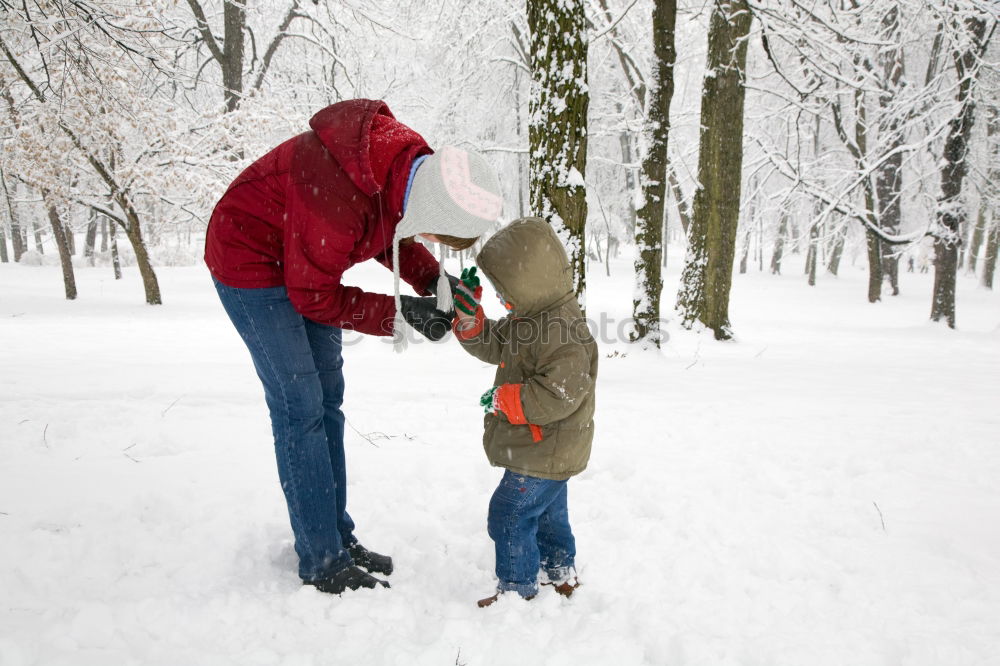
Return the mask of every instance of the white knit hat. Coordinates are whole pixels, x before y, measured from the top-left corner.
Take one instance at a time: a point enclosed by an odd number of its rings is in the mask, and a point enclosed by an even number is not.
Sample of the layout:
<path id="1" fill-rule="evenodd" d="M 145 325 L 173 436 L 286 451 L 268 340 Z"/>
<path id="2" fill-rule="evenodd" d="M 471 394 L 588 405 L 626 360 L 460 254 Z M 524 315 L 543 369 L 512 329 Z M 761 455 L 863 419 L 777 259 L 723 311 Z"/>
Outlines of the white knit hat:
<path id="1" fill-rule="evenodd" d="M 394 341 L 396 351 L 405 349 L 405 330 L 407 326 L 400 313 L 400 302 L 399 244 L 402 239 L 422 233 L 448 235 L 460 238 L 476 238 L 489 231 L 502 212 L 503 201 L 498 179 L 494 171 L 482 155 L 453 146 L 443 146 L 439 151 L 423 160 L 413 177 L 404 217 L 397 225 L 393 240 L 394 294 L 396 310 Z M 449 312 L 452 308 L 452 295 L 442 262 L 437 291 L 439 309 Z"/>

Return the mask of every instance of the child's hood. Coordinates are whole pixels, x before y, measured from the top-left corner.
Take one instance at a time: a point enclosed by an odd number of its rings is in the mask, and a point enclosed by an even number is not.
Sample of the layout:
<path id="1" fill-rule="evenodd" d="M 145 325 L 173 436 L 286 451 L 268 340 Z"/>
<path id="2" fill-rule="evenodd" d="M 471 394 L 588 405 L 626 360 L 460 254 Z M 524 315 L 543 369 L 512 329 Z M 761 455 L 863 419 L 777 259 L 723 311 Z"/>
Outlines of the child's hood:
<path id="1" fill-rule="evenodd" d="M 522 316 L 531 316 L 556 306 L 573 296 L 572 272 L 566 252 L 551 226 L 540 218 L 530 217 L 516 220 L 500 230 L 485 243 L 476 260 L 479 267 L 505 299 L 513 306 L 515 314 Z"/>

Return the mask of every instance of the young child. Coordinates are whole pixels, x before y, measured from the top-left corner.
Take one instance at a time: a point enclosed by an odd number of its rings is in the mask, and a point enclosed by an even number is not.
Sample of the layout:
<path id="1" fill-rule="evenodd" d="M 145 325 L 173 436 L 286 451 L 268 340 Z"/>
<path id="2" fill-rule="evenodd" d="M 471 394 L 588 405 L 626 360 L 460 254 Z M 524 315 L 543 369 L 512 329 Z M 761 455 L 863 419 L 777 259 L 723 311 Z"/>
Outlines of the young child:
<path id="1" fill-rule="evenodd" d="M 593 435 L 594 391 L 597 368 L 597 347 L 583 318 L 573 290 L 572 273 L 566 253 L 551 227 L 539 218 L 523 218 L 503 228 L 484 245 L 476 263 L 496 289 L 510 314 L 499 321 L 487 320 L 478 301 L 482 292 L 475 268 L 464 270 L 461 283 L 455 291 L 456 318 L 454 330 L 463 347 L 476 358 L 498 366 L 493 387 L 480 398 L 485 411 L 484 449 L 491 464 L 507 469 L 489 504 L 488 532 L 495 544 L 497 593 L 478 602 L 479 607 L 491 606 L 502 593 L 514 591 L 527 600 L 537 595 L 539 578 L 567 597 L 578 585 L 575 568 L 575 541 L 569 522 L 567 504 L 567 480 L 587 468 Z"/>

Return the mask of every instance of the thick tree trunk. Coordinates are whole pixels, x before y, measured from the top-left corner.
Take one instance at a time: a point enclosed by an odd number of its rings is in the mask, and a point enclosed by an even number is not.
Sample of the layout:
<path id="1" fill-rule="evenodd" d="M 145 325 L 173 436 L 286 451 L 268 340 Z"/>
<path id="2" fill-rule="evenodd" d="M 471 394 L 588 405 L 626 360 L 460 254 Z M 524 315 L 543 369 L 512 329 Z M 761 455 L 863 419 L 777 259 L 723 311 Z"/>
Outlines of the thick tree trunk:
<path id="1" fill-rule="evenodd" d="M 526 204 L 526 197 L 527 181 L 525 163 L 525 157 L 521 154 L 517 154 L 518 194 L 518 209 L 520 218 L 528 215 Z M 514 101 L 516 124 L 516 133 L 518 140 L 518 146 L 523 145 L 522 133 L 523 135 L 521 96 L 520 89 L 521 85 L 520 81 L 521 71 L 519 68 L 515 68 Z M 460 253 L 460 257 L 464 254 L 465 253 Z"/>
<path id="2" fill-rule="evenodd" d="M 2 228 L 0 228 L 0 263 L 9 263 L 9 259 L 6 240 L 6 236 Z"/>
<path id="3" fill-rule="evenodd" d="M 673 69 L 676 58 L 674 42 L 677 7 L 676 0 L 656 0 L 652 17 L 655 66 L 651 87 L 651 102 L 647 112 L 646 144 L 648 149 L 642 165 L 643 206 L 637 211 L 635 239 L 637 248 L 635 267 L 636 285 L 633 303 L 634 340 L 646 340 L 659 348 L 662 336 L 660 329 L 660 307 L 662 284 L 663 232 L 666 194 L 669 127 L 669 113 L 673 92 Z"/>
<path id="4" fill-rule="evenodd" d="M 143 281 L 146 302 L 151 305 L 162 305 L 162 300 L 157 278 L 154 270 L 150 262 L 149 256 L 142 235 L 138 215 L 135 211 L 119 202 L 122 208 L 126 210 L 126 217 L 129 223 L 126 229 L 126 234 L 133 248 L 138 268 Z"/>
<path id="5" fill-rule="evenodd" d="M 71 253 L 67 236 L 68 232 L 54 204 L 46 203 L 47 211 L 54 238 L 59 254 L 63 275 L 66 300 L 75 300 L 77 296 L 77 291 Z M 43 192 L 43 197 L 46 201 L 49 197 Z"/>
<path id="6" fill-rule="evenodd" d="M 188 0 L 188 4 L 196 18 L 201 37 L 213 57 L 218 63 L 222 72 L 223 92 L 227 113 L 237 109 L 243 97 L 244 87 L 243 81 L 244 65 L 244 34 L 246 30 L 246 0 L 224 0 L 223 5 L 223 36 L 221 45 L 215 37 L 203 8 L 198 0 Z"/>
<path id="7" fill-rule="evenodd" d="M 587 87 L 587 25 L 584 0 L 528 0 L 527 11 L 530 37 L 532 92 L 529 103 L 530 187 L 530 202 L 533 211 L 551 224 L 566 247 L 572 269 L 575 291 L 581 307 L 585 307 L 586 267 L 585 229 L 587 214 L 586 189 L 585 182 L 589 93 Z"/>
<path id="8" fill-rule="evenodd" d="M 223 12 L 225 33 L 223 46 L 224 60 L 220 63 L 222 68 L 224 91 L 227 111 L 233 111 L 238 107 L 243 95 L 244 36 L 246 23 L 246 0 L 225 0 Z"/>
<path id="9" fill-rule="evenodd" d="M 146 303 L 153 305 L 163 304 L 157 278 L 150 262 L 148 253 L 143 238 L 139 214 L 132 203 L 130 192 L 120 190 L 111 175 L 104 172 L 105 180 L 111 187 L 111 199 L 123 213 L 125 220 L 124 229 L 133 249 L 139 271 L 143 281 Z M 112 239 L 113 262 L 115 266 L 116 279 L 120 279 L 121 273 L 117 252 L 115 237 L 113 234 Z M 114 171 L 114 154 L 109 162 L 110 170 Z M 116 223 L 111 220 L 112 226 Z"/>
<path id="10" fill-rule="evenodd" d="M 967 169 L 968 144 L 975 116 L 974 83 L 978 68 L 980 55 L 985 46 L 982 42 L 986 29 L 986 20 L 971 15 L 966 21 L 966 25 L 976 44 L 976 48 L 953 54 L 959 80 L 958 97 L 960 108 L 957 116 L 951 121 L 944 149 L 941 177 L 941 197 L 938 202 L 937 225 L 934 266 L 935 271 L 931 316 L 932 321 L 945 321 L 949 328 L 954 328 L 956 323 L 955 289 L 961 228 L 966 214 L 963 196 L 963 184 Z"/>
<path id="11" fill-rule="evenodd" d="M 685 267 L 682 272 L 678 301 L 683 326 L 690 328 L 698 321 L 714 332 L 716 339 L 727 339 L 732 336 L 728 308 L 739 216 L 741 187 L 747 39 L 751 23 L 751 15 L 746 0 L 716 0 L 709 27 L 707 69 L 703 84 L 699 157 L 699 188 L 695 195 L 694 212 Z"/>

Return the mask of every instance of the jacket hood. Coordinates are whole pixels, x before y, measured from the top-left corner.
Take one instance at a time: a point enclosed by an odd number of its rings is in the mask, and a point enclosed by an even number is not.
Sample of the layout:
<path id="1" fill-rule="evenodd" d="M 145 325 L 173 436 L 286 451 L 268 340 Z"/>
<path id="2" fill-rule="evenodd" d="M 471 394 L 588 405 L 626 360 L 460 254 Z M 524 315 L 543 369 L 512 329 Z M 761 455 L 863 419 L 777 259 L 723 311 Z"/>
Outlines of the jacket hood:
<path id="1" fill-rule="evenodd" d="M 336 103 L 317 112 L 308 123 L 323 145 L 357 187 L 368 196 L 372 196 L 384 189 L 391 174 L 390 165 L 405 152 L 409 157 L 407 164 L 420 153 L 430 151 L 426 143 L 419 134 L 397 121 L 385 102 L 378 100 L 356 99 Z"/>
<path id="2" fill-rule="evenodd" d="M 511 304 L 516 315 L 523 316 L 532 316 L 563 303 L 574 295 L 571 269 L 566 252 L 551 226 L 542 219 L 533 217 L 515 220 L 499 231 L 486 242 L 477 257 L 477 264 L 507 302 Z"/>

